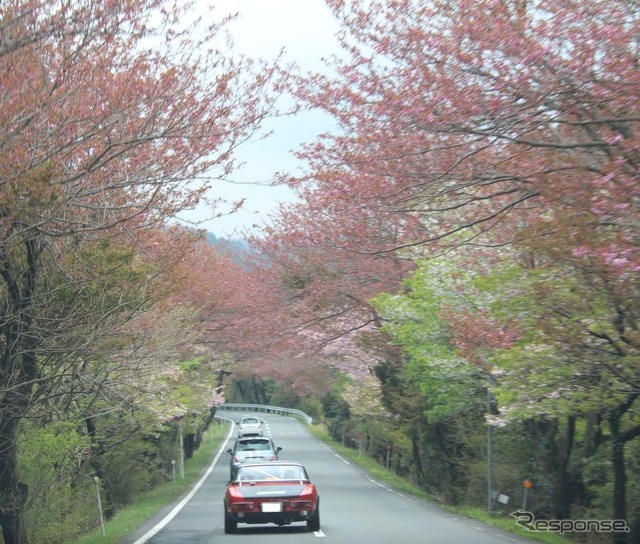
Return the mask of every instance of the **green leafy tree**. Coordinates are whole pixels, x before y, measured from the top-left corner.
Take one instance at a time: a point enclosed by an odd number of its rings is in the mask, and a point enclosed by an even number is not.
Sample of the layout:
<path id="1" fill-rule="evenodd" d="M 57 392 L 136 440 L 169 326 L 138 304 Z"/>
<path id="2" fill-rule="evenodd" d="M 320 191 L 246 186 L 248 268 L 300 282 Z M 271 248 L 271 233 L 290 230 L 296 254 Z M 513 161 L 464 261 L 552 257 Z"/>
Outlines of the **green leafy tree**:
<path id="1" fill-rule="evenodd" d="M 444 261 L 435 260 L 420 265 L 411 277 L 405 281 L 405 292 L 401 294 L 380 295 L 374 299 L 374 304 L 385 324 L 383 328 L 402 349 L 405 360 L 395 367 L 388 362 L 378 367 L 377 372 L 390 407 L 400 415 L 408 435 L 414 437 L 414 457 L 418 481 L 448 502 L 456 503 L 460 501 L 468 484 L 467 466 L 476 453 L 468 448 L 469 442 L 466 437 L 471 432 L 484 428 L 483 417 L 486 406 L 485 382 L 482 371 L 460 356 L 451 341 L 451 333 L 440 313 L 448 300 L 455 296 L 455 292 L 447 288 L 448 279 L 446 274 L 451 272 Z"/>
<path id="2" fill-rule="evenodd" d="M 546 426 L 546 433 L 555 433 L 559 420 L 565 420 L 565 452 L 556 466 L 567 468 L 575 434 L 576 419 L 581 418 L 586 426 L 579 438 L 583 441 L 582 456 L 588 458 L 605 445 L 609 450 L 612 472 L 612 515 L 619 519 L 627 519 L 628 464 L 625 459 L 626 446 L 640 435 L 640 420 L 636 417 L 634 407 L 638 398 L 637 377 L 640 373 L 636 317 L 637 291 L 632 280 L 612 274 L 589 259 L 571 260 L 565 257 L 551 264 L 533 269 L 520 269 L 521 295 L 505 297 L 509 311 L 517 313 L 522 334 L 519 340 L 510 348 L 498 351 L 492 360 L 499 369 L 499 384 L 495 392 L 501 401 L 504 419 L 528 419 L 539 430 Z M 570 503 L 566 493 L 557 502 Z"/>

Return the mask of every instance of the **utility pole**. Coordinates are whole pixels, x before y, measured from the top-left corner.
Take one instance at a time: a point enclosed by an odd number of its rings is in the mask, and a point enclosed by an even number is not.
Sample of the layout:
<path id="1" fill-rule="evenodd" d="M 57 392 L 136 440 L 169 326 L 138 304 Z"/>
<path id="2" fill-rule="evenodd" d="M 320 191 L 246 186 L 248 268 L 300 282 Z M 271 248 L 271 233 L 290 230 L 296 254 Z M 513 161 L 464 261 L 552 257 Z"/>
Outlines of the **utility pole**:
<path id="1" fill-rule="evenodd" d="M 185 476 L 184 471 L 184 456 L 183 433 L 183 429 L 182 422 L 180 419 L 179 424 L 179 464 L 180 476 L 183 480 Z"/>
<path id="2" fill-rule="evenodd" d="M 489 418 L 487 424 L 487 512 L 492 514 L 493 508 L 493 475 L 492 442 L 493 427 Z M 494 399 L 491 390 L 492 380 L 491 376 L 487 373 L 487 415 L 489 416 L 493 414 L 493 407 Z"/>
<path id="3" fill-rule="evenodd" d="M 97 499 L 97 504 L 100 518 L 102 535 L 104 538 L 106 535 L 105 526 L 104 522 L 104 518 L 101 501 L 100 484 L 100 479 L 98 476 L 94 476 L 93 479 L 96 487 Z"/>

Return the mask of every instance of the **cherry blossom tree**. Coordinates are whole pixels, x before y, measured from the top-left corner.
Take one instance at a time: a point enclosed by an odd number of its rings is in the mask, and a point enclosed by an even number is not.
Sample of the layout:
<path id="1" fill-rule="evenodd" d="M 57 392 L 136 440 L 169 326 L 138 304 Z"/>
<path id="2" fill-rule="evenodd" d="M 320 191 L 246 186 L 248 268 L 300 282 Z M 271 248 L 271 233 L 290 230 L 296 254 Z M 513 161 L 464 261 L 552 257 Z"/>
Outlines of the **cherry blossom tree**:
<path id="1" fill-rule="evenodd" d="M 638 139 L 638 5 L 621 0 L 604 2 L 569 0 L 504 1 L 328 0 L 343 29 L 344 56 L 329 63 L 334 72 L 299 76 L 296 92 L 303 106 L 321 109 L 336 119 L 340 130 L 303 147 L 298 154 L 308 167 L 302 175 L 282 178 L 299 192 L 301 204 L 283 210 L 265 233 L 264 251 L 296 288 L 296 316 L 299 323 L 321 325 L 326 332 L 348 312 L 363 312 L 375 290 L 389 290 L 409 267 L 405 260 L 445 255 L 457 248 L 459 267 L 490 266 L 506 258 L 549 279 L 564 296 L 548 296 L 557 291 L 539 282 L 527 295 L 545 308 L 532 323 L 531 316 L 502 313 L 490 304 L 465 311 L 453 305 L 444 313 L 454 334 L 452 340 L 466 357 L 487 369 L 493 351 L 508 348 L 532 327 L 544 325 L 550 343 L 565 356 L 567 373 L 579 360 L 597 366 L 605 361 L 620 389 L 609 399 L 619 407 L 611 415 L 628 414 L 637 386 L 636 295 L 639 260 L 637 159 Z M 618 474 L 614 501 L 616 517 L 624 517 L 624 475 Z M 364 311 L 365 322 L 375 322 L 375 312 Z M 581 301 L 573 301 L 571 286 L 580 292 Z M 468 296 L 479 294 L 467 284 Z"/>
<path id="2" fill-rule="evenodd" d="M 85 365 L 109 360 L 98 349 L 107 349 L 128 322 L 149 306 L 152 285 L 163 270 L 162 263 L 145 258 L 153 244 L 147 232 L 152 228 L 160 231 L 171 217 L 201 200 L 212 176 L 225 177 L 233 167 L 233 149 L 253 134 L 272 107 L 273 68 L 234 58 L 215 47 L 222 23 L 184 25 L 191 18 L 188 4 L 161 0 L 131 0 L 126 2 L 10 0 L 0 6 L 0 70 L 2 81 L 0 108 L 0 289 L 2 293 L 0 363 L 0 523 L 6 544 L 26 544 L 28 535 L 21 516 L 28 490 L 17 474 L 15 437 L 20 422 L 46 394 L 47 384 L 70 384 L 84 373 Z M 65 379 L 60 379 L 59 366 L 65 366 Z"/>
<path id="3" fill-rule="evenodd" d="M 307 165 L 306 174 L 281 180 L 297 189 L 302 203 L 282 209 L 265 232 L 260 248 L 265 258 L 287 270 L 290 280 L 315 310 L 300 322 L 324 321 L 350 310 L 359 311 L 376 292 L 387 290 L 411 267 L 407 262 L 417 252 L 441 252 L 452 246 L 501 246 L 530 231 L 547 238 L 554 231 L 567 237 L 581 230 L 580 240 L 574 237 L 574 250 L 632 270 L 636 242 L 627 218 L 632 215 L 633 167 L 627 163 L 637 145 L 628 106 L 635 98 L 635 15 L 614 3 L 548 2 L 413 2 L 355 1 L 328 2 L 344 25 L 342 40 L 347 58 L 334 61 L 336 77 L 321 74 L 299 77 L 296 93 L 306 107 L 322 109 L 334 117 L 341 128 L 337 134 L 326 134 L 297 153 Z M 606 236 L 588 236 L 589 229 L 605 229 Z"/>
<path id="4" fill-rule="evenodd" d="M 340 229 L 340 235 L 332 238 L 333 245 L 371 254 L 417 244 L 497 244 L 513 240 L 522 229 L 538 228 L 541 235 L 560 227 L 569 238 L 583 226 L 586 230 L 572 241 L 573 250 L 633 270 L 637 244 L 632 223 L 637 185 L 633 157 L 638 143 L 632 105 L 637 97 L 637 13 L 624 2 L 509 2 L 498 0 L 477 2 L 349 1 L 328 1 L 344 25 L 342 39 L 348 58 L 334 61 L 337 77 L 322 75 L 300 78 L 298 93 L 306 106 L 325 110 L 337 120 L 341 130 L 303 148 L 298 155 L 308 163 L 308 174 L 288 179 L 311 209 L 318 211 L 315 234 Z M 596 228 L 608 234 L 594 238 L 584 234 Z M 493 229 L 492 240 L 482 238 Z"/>

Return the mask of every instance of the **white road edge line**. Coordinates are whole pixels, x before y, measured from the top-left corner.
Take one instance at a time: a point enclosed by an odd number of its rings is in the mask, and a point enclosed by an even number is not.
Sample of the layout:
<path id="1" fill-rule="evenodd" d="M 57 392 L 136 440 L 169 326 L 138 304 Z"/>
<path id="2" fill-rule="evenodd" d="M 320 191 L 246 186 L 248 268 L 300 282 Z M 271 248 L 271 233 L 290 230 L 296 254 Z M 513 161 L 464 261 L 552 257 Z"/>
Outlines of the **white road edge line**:
<path id="1" fill-rule="evenodd" d="M 181 510 L 195 494 L 200 488 L 211 473 L 224 450 L 224 445 L 230 438 L 235 428 L 235 424 L 232 420 L 228 420 L 232 422 L 229 433 L 226 438 L 225 441 L 208 468 L 199 481 L 194 486 L 188 494 L 156 525 L 144 535 L 132 544 L 144 544 L 168 524 Z"/>
<path id="2" fill-rule="evenodd" d="M 322 446 L 330 452 L 336 457 L 345 463 L 345 464 L 350 465 L 351 463 L 346 459 L 341 456 L 334 451 L 328 446 L 324 444 L 321 444 Z"/>
<path id="3" fill-rule="evenodd" d="M 419 504 L 419 502 L 401 492 L 396 491 L 388 486 L 381 483 L 369 476 L 365 474 L 364 477 L 372 483 L 388 492 L 398 496 L 410 502 L 415 504 Z"/>

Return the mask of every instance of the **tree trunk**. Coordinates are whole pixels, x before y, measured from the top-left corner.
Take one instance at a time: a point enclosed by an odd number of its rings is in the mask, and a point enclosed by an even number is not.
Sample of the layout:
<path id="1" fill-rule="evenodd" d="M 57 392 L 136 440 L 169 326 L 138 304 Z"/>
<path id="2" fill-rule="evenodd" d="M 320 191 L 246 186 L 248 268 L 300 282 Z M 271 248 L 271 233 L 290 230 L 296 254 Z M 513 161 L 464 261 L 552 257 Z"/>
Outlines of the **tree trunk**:
<path id="1" fill-rule="evenodd" d="M 0 275 L 4 284 L 6 300 L 0 320 L 2 324 L 0 330 L 1 346 L 0 373 L 0 524 L 5 544 L 28 544 L 24 515 L 24 510 L 29 488 L 19 480 L 17 457 L 17 435 L 20 422 L 26 415 L 30 407 L 33 385 L 38 374 L 37 358 L 31 329 L 33 318 L 32 313 L 38 266 L 38 245 L 36 241 L 29 239 L 24 241 L 24 252 L 27 258 L 25 267 L 19 271 L 13 270 L 10 259 L 5 251 L 1 252 Z"/>
<path id="2" fill-rule="evenodd" d="M 192 458 L 196 448 L 196 436 L 192 433 L 188 433 L 183 438 L 183 443 L 184 453 L 185 459 L 190 459 Z"/>
<path id="3" fill-rule="evenodd" d="M 254 376 L 252 380 L 254 395 L 254 399 L 256 404 L 268 405 L 270 400 L 270 396 L 269 396 L 263 380 L 260 376 Z"/>
<path id="4" fill-rule="evenodd" d="M 584 432 L 584 436 L 581 457 L 585 459 L 592 457 L 602 442 L 602 432 L 600 426 L 602 418 L 602 414 L 598 412 L 594 412 L 586 415 L 586 428 Z"/>
<path id="5" fill-rule="evenodd" d="M 568 416 L 563 430 L 560 422 L 556 419 L 548 419 L 528 422 L 527 426 L 536 444 L 536 456 L 540 467 L 546 478 L 545 484 L 549 510 L 551 515 L 555 519 L 570 519 L 574 483 L 569 468 L 570 456 L 574 442 L 575 434 L 575 416 Z M 565 431 L 560 435 L 561 430 Z"/>
<path id="6" fill-rule="evenodd" d="M 625 443 L 621 435 L 620 428 L 620 416 L 618 412 L 614 412 L 608 419 L 611 435 L 612 464 L 614 481 L 613 500 L 613 519 L 626 520 L 627 509 L 626 506 L 626 483 L 627 479 L 624 455 L 624 449 Z M 617 532 L 613 534 L 613 540 L 614 544 L 625 544 L 627 541 L 627 534 L 623 532 Z"/>
<path id="7" fill-rule="evenodd" d="M 416 433 L 411 433 L 412 449 L 413 459 L 415 468 L 415 472 L 416 480 L 419 486 L 421 486 L 424 484 L 425 480 L 424 472 L 422 464 L 422 460 L 419 443 L 417 438 Z"/>
<path id="8" fill-rule="evenodd" d="M 237 397 L 240 396 L 240 402 L 243 403 L 249 402 L 248 401 L 246 394 L 244 390 L 244 384 L 242 380 L 237 380 L 235 383 L 234 393 L 233 397 L 232 402 L 237 402 Z"/>
<path id="9" fill-rule="evenodd" d="M 0 410 L 0 523 L 4 544 L 28 544 L 27 535 L 23 516 L 28 490 L 27 486 L 18 480 L 16 440 L 17 430 L 19 420 L 10 413 L 11 409 L 3 405 Z"/>

